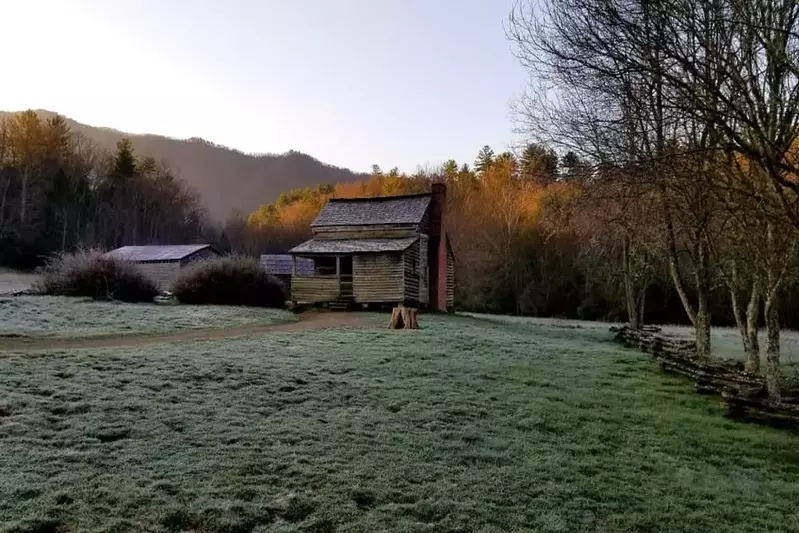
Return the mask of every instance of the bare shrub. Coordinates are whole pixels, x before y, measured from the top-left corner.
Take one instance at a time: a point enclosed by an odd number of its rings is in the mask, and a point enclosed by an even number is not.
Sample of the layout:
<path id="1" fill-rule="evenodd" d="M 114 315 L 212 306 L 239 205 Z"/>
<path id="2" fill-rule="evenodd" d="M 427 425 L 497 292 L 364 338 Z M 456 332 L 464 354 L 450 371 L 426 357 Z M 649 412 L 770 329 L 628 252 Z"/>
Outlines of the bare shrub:
<path id="1" fill-rule="evenodd" d="M 208 259 L 198 262 L 184 270 L 174 284 L 172 291 L 181 303 L 199 304 L 241 305 L 280 308 L 285 308 L 285 296 L 281 283 L 263 270 L 255 259 L 235 255 L 226 257 Z"/>
<path id="2" fill-rule="evenodd" d="M 33 287 L 41 294 L 89 297 L 100 300 L 117 300 L 127 302 L 151 302 L 159 292 L 154 282 L 142 273 L 135 264 L 103 256 L 100 250 L 93 249 L 61 254 L 52 257 L 39 272 L 40 278 Z"/>

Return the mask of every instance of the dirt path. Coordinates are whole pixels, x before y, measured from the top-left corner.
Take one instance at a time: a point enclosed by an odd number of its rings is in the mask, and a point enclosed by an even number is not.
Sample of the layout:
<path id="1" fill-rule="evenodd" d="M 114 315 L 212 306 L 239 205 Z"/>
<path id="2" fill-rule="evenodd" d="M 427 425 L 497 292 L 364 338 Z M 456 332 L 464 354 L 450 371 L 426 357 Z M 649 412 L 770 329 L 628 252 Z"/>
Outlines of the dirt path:
<path id="1" fill-rule="evenodd" d="M 342 313 L 313 311 L 300 314 L 297 322 L 267 325 L 253 325 L 225 328 L 194 329 L 163 333 L 141 333 L 119 334 L 85 337 L 34 337 L 0 338 L 0 351 L 26 351 L 60 349 L 99 348 L 110 347 L 138 346 L 161 343 L 202 341 L 243 336 L 250 336 L 273 332 L 285 332 L 346 327 L 365 328 L 374 326 L 363 315 L 356 313 Z"/>

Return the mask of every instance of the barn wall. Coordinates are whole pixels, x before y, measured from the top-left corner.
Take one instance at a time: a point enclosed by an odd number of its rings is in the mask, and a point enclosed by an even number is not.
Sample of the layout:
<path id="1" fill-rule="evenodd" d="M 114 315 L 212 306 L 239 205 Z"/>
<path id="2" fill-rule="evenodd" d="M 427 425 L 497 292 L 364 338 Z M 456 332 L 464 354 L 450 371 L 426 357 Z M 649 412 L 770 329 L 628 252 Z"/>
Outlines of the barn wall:
<path id="1" fill-rule="evenodd" d="M 404 297 L 405 300 L 414 301 L 418 302 L 420 297 L 420 248 L 419 241 L 417 241 L 403 253 Z"/>
<path id="2" fill-rule="evenodd" d="M 335 277 L 305 277 L 295 276 L 291 278 L 291 299 L 296 302 L 309 304 L 335 301 L 339 297 L 340 291 L 340 285 L 339 280 Z"/>
<path id="3" fill-rule="evenodd" d="M 137 265 L 140 271 L 157 285 L 159 289 L 164 290 L 170 289 L 172 284 L 180 273 L 181 265 L 180 261 L 173 261 L 171 262 L 161 262 L 139 263 Z"/>
<path id="4" fill-rule="evenodd" d="M 453 253 L 448 246 L 447 253 L 447 267 L 446 290 L 446 306 L 448 310 L 452 310 L 454 308 L 455 276 L 455 262 Z"/>
<path id="5" fill-rule="evenodd" d="M 353 292 L 355 301 L 359 303 L 382 302 L 401 302 L 404 298 L 404 285 L 403 281 L 404 265 L 402 254 L 394 253 L 390 254 L 366 254 L 353 256 Z"/>

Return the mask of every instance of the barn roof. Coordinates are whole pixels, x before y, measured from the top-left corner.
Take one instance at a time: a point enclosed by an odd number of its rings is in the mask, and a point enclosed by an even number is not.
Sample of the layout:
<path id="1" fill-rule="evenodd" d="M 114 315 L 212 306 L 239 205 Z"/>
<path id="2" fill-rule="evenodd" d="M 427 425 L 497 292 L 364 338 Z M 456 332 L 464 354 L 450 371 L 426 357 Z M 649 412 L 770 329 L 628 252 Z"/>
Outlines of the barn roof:
<path id="1" fill-rule="evenodd" d="M 359 253 L 390 252 L 401 252 L 408 248 L 419 239 L 417 236 L 404 238 L 347 239 L 348 240 L 342 240 L 313 239 L 305 242 L 290 250 L 290 254 L 336 254 Z"/>
<path id="2" fill-rule="evenodd" d="M 263 254 L 260 258 L 260 263 L 266 272 L 273 275 L 292 275 L 292 256 L 288 254 Z M 314 263 L 312 259 L 298 257 L 296 260 L 296 274 L 304 276 L 312 276 L 314 273 Z"/>
<path id="3" fill-rule="evenodd" d="M 202 250 L 210 248 L 216 252 L 209 244 L 198 244 L 194 245 L 159 245 L 137 246 L 124 246 L 108 252 L 103 256 L 125 261 L 140 262 L 173 261 L 178 261 L 186 258 Z"/>
<path id="4" fill-rule="evenodd" d="M 431 194 L 417 194 L 419 195 L 391 196 L 368 198 L 330 199 L 310 226 L 378 225 L 383 224 L 417 224 L 421 222 L 431 200 Z"/>

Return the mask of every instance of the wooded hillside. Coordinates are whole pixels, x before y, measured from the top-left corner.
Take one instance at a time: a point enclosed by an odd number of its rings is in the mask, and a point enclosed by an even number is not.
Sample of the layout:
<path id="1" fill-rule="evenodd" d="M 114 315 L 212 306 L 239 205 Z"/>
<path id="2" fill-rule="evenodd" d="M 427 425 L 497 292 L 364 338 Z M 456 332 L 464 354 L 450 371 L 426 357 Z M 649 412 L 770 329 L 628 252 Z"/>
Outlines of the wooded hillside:
<path id="1" fill-rule="evenodd" d="M 156 135 L 143 135 L 129 134 L 112 129 L 85 125 L 65 117 L 65 123 L 73 133 L 82 135 L 99 149 L 113 152 L 121 138 L 129 138 L 136 153 L 146 155 L 158 162 L 166 161 L 174 174 L 199 194 L 211 217 L 216 220 L 224 220 L 233 211 L 251 212 L 264 202 L 274 201 L 281 192 L 295 187 L 314 186 L 318 184 L 354 181 L 367 177 L 349 170 L 325 164 L 306 154 L 294 151 L 278 154 L 251 155 L 197 138 L 182 140 Z M 36 114 L 43 120 L 51 119 L 56 113 L 37 109 Z M 0 119 L 9 117 L 12 113 L 0 111 Z"/>
<path id="2" fill-rule="evenodd" d="M 200 201 L 172 172 L 166 164 L 135 152 L 129 139 L 121 139 L 112 154 L 99 150 L 83 136 L 72 131 L 64 118 L 55 115 L 43 121 L 33 110 L 0 121 L 0 264 L 28 268 L 42 263 L 49 254 L 84 247 L 112 248 L 123 245 L 157 243 L 191 243 L 212 238 L 215 233 Z"/>

